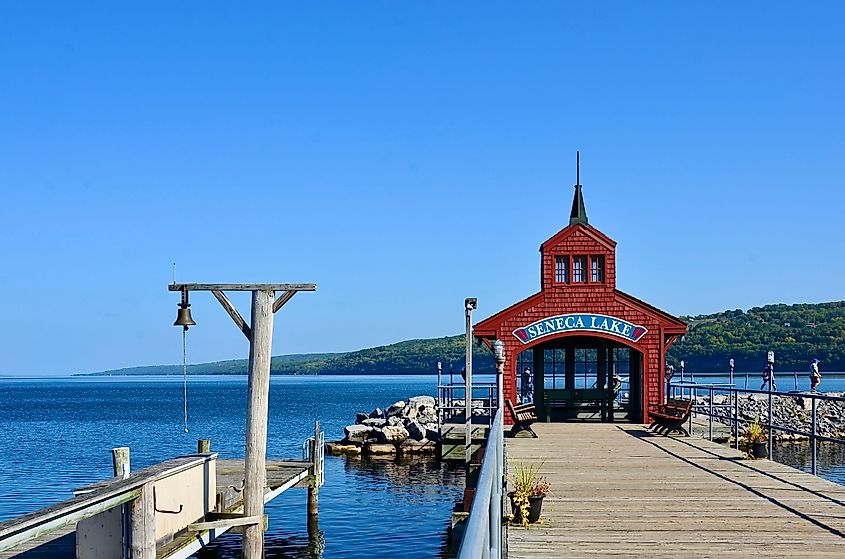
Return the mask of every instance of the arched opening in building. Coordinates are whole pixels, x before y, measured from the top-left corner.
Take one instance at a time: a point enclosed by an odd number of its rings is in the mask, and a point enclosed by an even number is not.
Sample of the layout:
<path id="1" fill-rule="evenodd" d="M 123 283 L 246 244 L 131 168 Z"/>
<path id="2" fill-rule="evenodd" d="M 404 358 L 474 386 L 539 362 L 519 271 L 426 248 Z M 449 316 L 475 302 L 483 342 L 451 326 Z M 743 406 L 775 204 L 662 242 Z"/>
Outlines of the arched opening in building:
<path id="1" fill-rule="evenodd" d="M 570 336 L 549 340 L 522 351 L 517 356 L 517 392 L 521 402 L 530 401 L 535 402 L 538 418 L 542 421 L 590 420 L 597 421 L 642 421 L 642 381 L 643 357 L 641 352 L 622 343 L 594 336 Z"/>

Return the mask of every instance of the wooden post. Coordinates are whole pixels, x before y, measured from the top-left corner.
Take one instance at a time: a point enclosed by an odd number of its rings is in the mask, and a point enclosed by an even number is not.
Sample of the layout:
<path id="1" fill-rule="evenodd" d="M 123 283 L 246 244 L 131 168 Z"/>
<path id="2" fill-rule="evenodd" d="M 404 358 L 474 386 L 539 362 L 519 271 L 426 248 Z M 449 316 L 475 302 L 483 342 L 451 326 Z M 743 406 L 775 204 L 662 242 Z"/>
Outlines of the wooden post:
<path id="1" fill-rule="evenodd" d="M 129 559 L 156 559 L 155 520 L 153 488 L 153 483 L 147 483 L 141 487 L 141 495 L 136 499 L 128 504 L 130 536 L 129 541 Z"/>
<path id="2" fill-rule="evenodd" d="M 308 487 L 307 504 L 309 523 L 311 522 L 310 518 L 318 516 L 318 500 L 320 468 L 319 457 L 319 421 L 315 420 L 314 438 L 311 449 L 313 474 L 310 479 Z"/>
<path id="3" fill-rule="evenodd" d="M 113 467 L 114 477 L 128 478 L 130 471 L 130 451 L 129 447 L 118 447 L 112 449 Z"/>
<path id="4" fill-rule="evenodd" d="M 210 439 L 199 439 L 197 442 L 197 452 L 201 454 L 206 454 L 211 452 L 210 447 Z"/>
<path id="5" fill-rule="evenodd" d="M 274 291 L 270 290 L 254 290 L 252 294 L 252 318 L 249 363 L 247 433 L 245 464 L 244 499 L 244 516 L 253 516 L 264 517 L 264 490 L 266 482 L 266 452 L 271 346 L 272 339 Z M 263 525 L 259 523 L 245 527 L 243 542 L 243 558 L 248 559 L 263 559 Z"/>

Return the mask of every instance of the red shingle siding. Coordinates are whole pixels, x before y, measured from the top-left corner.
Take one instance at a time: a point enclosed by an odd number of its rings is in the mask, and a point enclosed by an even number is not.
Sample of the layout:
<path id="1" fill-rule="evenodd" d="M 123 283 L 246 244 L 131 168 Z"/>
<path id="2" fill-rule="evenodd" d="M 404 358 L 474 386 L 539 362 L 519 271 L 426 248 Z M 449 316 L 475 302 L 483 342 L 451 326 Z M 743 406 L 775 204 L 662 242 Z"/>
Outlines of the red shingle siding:
<path id="1" fill-rule="evenodd" d="M 642 417 L 648 418 L 647 410 L 657 405 L 662 399 L 661 326 L 674 334 L 687 332 L 685 324 L 616 290 L 615 242 L 591 227 L 577 224 L 561 231 L 541 245 L 541 292 L 512 307 L 489 318 L 476 325 L 476 335 L 496 337 L 504 342 L 507 359 L 504 376 L 504 397 L 516 401 L 516 357 L 518 353 L 532 346 L 523 344 L 511 333 L 516 329 L 549 316 L 581 312 L 614 316 L 647 328 L 649 332 L 631 346 L 643 354 L 643 402 Z M 604 256 L 605 280 L 600 283 L 565 284 L 555 283 L 555 255 L 582 255 L 588 257 L 586 270 L 588 281 L 590 277 L 589 256 Z M 536 343 L 551 339 L 546 337 Z M 507 417 L 509 425 L 513 418 Z"/>

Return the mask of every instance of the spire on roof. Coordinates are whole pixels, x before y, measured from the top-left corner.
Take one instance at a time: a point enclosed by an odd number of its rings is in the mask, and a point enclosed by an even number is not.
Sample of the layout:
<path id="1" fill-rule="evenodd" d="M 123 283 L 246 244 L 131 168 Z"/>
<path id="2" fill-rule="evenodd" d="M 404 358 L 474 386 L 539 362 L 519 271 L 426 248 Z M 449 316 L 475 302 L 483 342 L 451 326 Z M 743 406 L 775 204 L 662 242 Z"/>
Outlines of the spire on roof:
<path id="1" fill-rule="evenodd" d="M 575 193 L 572 205 L 569 226 L 579 223 L 586 225 L 588 224 L 588 220 L 580 183 L 580 153 L 576 150 L 576 178 Z"/>

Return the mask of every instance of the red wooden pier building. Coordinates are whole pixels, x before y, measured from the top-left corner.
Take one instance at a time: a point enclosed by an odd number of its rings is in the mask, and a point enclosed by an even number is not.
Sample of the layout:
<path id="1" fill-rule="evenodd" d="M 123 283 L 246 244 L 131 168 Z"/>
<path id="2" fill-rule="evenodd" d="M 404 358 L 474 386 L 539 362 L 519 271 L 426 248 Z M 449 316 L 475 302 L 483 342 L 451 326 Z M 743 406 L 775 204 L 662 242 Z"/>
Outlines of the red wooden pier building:
<path id="1" fill-rule="evenodd" d="M 603 420 L 626 419 L 635 422 L 647 422 L 648 410 L 663 402 L 665 353 L 676 339 L 687 332 L 687 325 L 677 318 L 616 288 L 616 242 L 589 225 L 580 184 L 576 184 L 569 225 L 541 244 L 541 291 L 474 325 L 474 336 L 489 343 L 496 339 L 504 341 L 506 354 L 503 384 L 504 397 L 514 402 L 533 398 L 541 420 L 560 420 L 590 417 Z"/>

